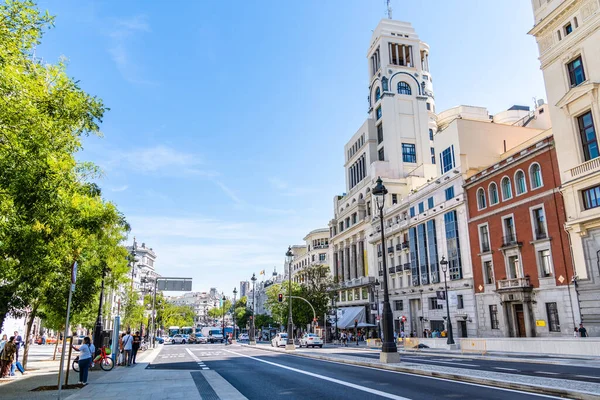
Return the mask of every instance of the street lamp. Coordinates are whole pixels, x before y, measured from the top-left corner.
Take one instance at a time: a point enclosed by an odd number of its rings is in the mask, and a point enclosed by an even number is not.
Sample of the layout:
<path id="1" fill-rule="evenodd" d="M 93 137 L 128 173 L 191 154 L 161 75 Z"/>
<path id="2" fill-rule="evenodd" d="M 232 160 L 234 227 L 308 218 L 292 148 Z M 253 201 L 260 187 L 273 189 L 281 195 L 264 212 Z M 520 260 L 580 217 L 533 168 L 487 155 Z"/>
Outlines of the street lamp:
<path id="1" fill-rule="evenodd" d="M 448 270 L 448 262 L 443 255 L 440 263 L 444 276 L 444 284 L 446 304 L 447 314 L 447 326 L 448 334 L 447 345 L 454 345 L 455 343 L 453 337 L 452 325 L 450 317 L 449 303 L 448 294 L 448 290 L 446 273 Z"/>
<path id="2" fill-rule="evenodd" d="M 136 255 L 137 245 L 134 237 L 130 259 L 131 263 L 131 290 L 133 293 L 134 285 L 134 275 L 135 269 Z"/>
<path id="3" fill-rule="evenodd" d="M 386 256 L 384 253 L 382 257 L 383 277 L 383 290 L 384 294 L 383 311 L 383 331 L 384 335 L 381 353 L 380 354 L 380 361 L 386 363 L 400 362 L 400 359 L 394 339 L 393 328 L 393 315 L 390 304 L 388 290 Z M 383 211 L 385 202 L 385 197 L 388 192 L 382 182 L 381 178 L 378 177 L 375 188 L 373 188 L 372 193 L 376 200 L 379 211 L 382 250 L 385 248 L 385 240 Z"/>
<path id="4" fill-rule="evenodd" d="M 334 339 L 337 344 L 338 340 L 338 322 L 337 303 L 338 297 L 337 293 L 333 295 L 332 300 L 333 306 L 335 310 L 335 326 Z"/>
<path id="5" fill-rule="evenodd" d="M 236 315 L 235 310 L 236 302 L 237 288 L 234 287 L 233 294 L 234 294 L 233 307 L 233 337 L 232 341 L 235 340 L 237 340 L 236 329 Z"/>
<path id="6" fill-rule="evenodd" d="M 225 334 L 225 304 L 226 298 L 223 292 L 222 301 L 222 325 L 223 337 L 225 340 L 225 345 L 227 345 L 227 340 Z"/>
<path id="7" fill-rule="evenodd" d="M 288 300 L 289 304 L 288 325 L 288 336 L 286 346 L 286 350 L 295 350 L 293 335 L 292 309 L 292 276 L 291 272 L 292 268 L 293 254 L 290 246 L 289 245 L 286 255 L 286 260 L 288 264 Z"/>
<path id="8" fill-rule="evenodd" d="M 378 337 L 381 338 L 381 318 L 379 308 L 379 295 L 378 297 L 380 282 L 376 279 L 374 284 L 375 288 L 375 292 L 377 311 L 377 317 L 378 333 Z"/>
<path id="9" fill-rule="evenodd" d="M 106 272 L 106 265 L 103 265 L 102 272 L 102 276 L 100 296 L 98 311 L 94 332 L 93 342 L 97 353 L 99 352 L 102 346 L 102 334 L 103 328 L 102 313 L 104 297 L 105 278 Z"/>
<path id="10" fill-rule="evenodd" d="M 255 314 L 254 316 L 255 304 L 255 283 L 256 279 L 254 272 L 251 279 L 252 283 L 252 292 L 253 296 L 252 301 L 252 310 L 250 320 L 250 326 L 249 345 L 256 345 L 255 335 L 254 324 L 254 320 Z"/>

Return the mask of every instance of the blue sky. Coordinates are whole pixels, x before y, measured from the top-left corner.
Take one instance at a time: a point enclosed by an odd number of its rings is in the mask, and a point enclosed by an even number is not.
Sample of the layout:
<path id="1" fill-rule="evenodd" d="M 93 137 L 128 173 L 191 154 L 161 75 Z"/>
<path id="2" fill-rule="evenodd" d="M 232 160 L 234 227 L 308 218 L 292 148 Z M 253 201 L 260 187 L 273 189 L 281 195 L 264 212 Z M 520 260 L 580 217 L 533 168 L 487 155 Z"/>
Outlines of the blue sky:
<path id="1" fill-rule="evenodd" d="M 36 54 L 53 63 L 61 56 L 69 58 L 69 72 L 85 90 L 103 99 L 109 110 L 102 125 L 104 138 L 87 138 L 80 158 L 97 162 L 105 172 L 100 182 L 106 198 L 116 203 L 133 226 L 132 234 L 158 252 L 157 269 L 162 275 L 194 277 L 194 291 L 216 287 L 230 295 L 234 287 L 262 269 L 281 271 L 287 244 L 299 243 L 310 230 L 326 226 L 332 215 L 333 196 L 344 192 L 343 146 L 367 117 L 368 81 L 366 51 L 374 28 L 385 13 L 384 0 L 288 1 L 126 1 L 39 1 L 39 6 L 57 17 L 56 26 L 46 34 Z M 492 114 L 516 104 L 532 105 L 532 97 L 546 98 L 534 39 L 525 33 L 534 25 L 530 1 L 518 0 L 495 2 L 475 0 L 392 1 L 394 19 L 411 22 L 422 40 L 431 45 L 430 62 L 438 112 L 459 104 L 487 106 Z"/>

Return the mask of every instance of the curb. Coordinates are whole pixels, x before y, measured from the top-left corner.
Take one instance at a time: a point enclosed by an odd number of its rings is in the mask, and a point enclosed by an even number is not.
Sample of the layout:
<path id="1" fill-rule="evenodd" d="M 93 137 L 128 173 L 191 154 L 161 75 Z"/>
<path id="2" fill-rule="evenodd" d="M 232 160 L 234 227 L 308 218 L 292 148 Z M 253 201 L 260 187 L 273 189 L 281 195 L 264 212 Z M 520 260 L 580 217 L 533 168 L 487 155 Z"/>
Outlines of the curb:
<path id="1" fill-rule="evenodd" d="M 469 376 L 419 370 L 407 367 L 403 367 L 392 365 L 385 365 L 360 361 L 342 359 L 324 356 L 294 353 L 290 351 L 281 350 L 273 348 L 264 348 L 263 350 L 281 353 L 293 356 L 315 359 L 359 366 L 406 373 L 416 375 L 446 379 L 456 381 L 471 383 L 485 386 L 516 390 L 530 393 L 543 394 L 580 400 L 599 400 L 599 395 L 595 393 L 579 391 L 572 391 L 561 389 L 542 387 L 544 386 L 522 384 L 499 380 L 490 378 L 486 379 Z M 258 349 L 257 347 L 245 345 L 239 345 L 244 346 Z"/>

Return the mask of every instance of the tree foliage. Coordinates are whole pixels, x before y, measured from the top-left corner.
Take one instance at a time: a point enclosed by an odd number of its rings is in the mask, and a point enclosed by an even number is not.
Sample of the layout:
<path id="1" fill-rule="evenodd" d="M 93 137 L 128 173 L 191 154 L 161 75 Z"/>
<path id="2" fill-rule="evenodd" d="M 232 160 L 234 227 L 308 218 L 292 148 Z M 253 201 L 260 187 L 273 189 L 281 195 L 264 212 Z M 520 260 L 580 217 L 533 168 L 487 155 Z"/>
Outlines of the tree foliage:
<path id="1" fill-rule="evenodd" d="M 76 161 L 76 153 L 82 149 L 82 135 L 100 135 L 100 124 L 106 109 L 101 100 L 87 93 L 68 75 L 66 62 L 62 60 L 54 64 L 43 63 L 35 57 L 35 47 L 40 44 L 44 30 L 52 26 L 54 18 L 47 13 L 41 13 L 31 0 L 7 0 L 0 8 L 0 172 L 0 283 L 0 328 L 7 313 L 19 314 L 26 307 L 30 307 L 29 322 L 40 312 L 51 327 L 62 328 L 60 320 L 64 319 L 71 276 L 71 266 L 77 259 L 79 266 L 77 284 L 72 303 L 72 322 L 91 326 L 97 314 L 98 298 L 103 271 L 106 275 L 108 287 L 117 285 L 126 269 L 125 250 L 120 244 L 130 227 L 115 206 L 102 198 L 100 188 L 92 181 L 100 174 L 94 164 Z"/>

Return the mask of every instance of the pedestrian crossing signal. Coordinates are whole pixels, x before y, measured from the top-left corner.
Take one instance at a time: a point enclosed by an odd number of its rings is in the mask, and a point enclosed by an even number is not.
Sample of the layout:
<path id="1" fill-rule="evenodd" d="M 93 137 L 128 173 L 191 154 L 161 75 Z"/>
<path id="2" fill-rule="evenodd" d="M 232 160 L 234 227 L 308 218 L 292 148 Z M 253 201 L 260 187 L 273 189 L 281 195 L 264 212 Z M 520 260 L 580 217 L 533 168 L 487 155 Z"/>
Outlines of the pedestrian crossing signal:
<path id="1" fill-rule="evenodd" d="M 284 294 L 280 293 L 278 295 L 278 302 L 280 302 L 280 304 L 283 300 L 283 295 Z"/>

